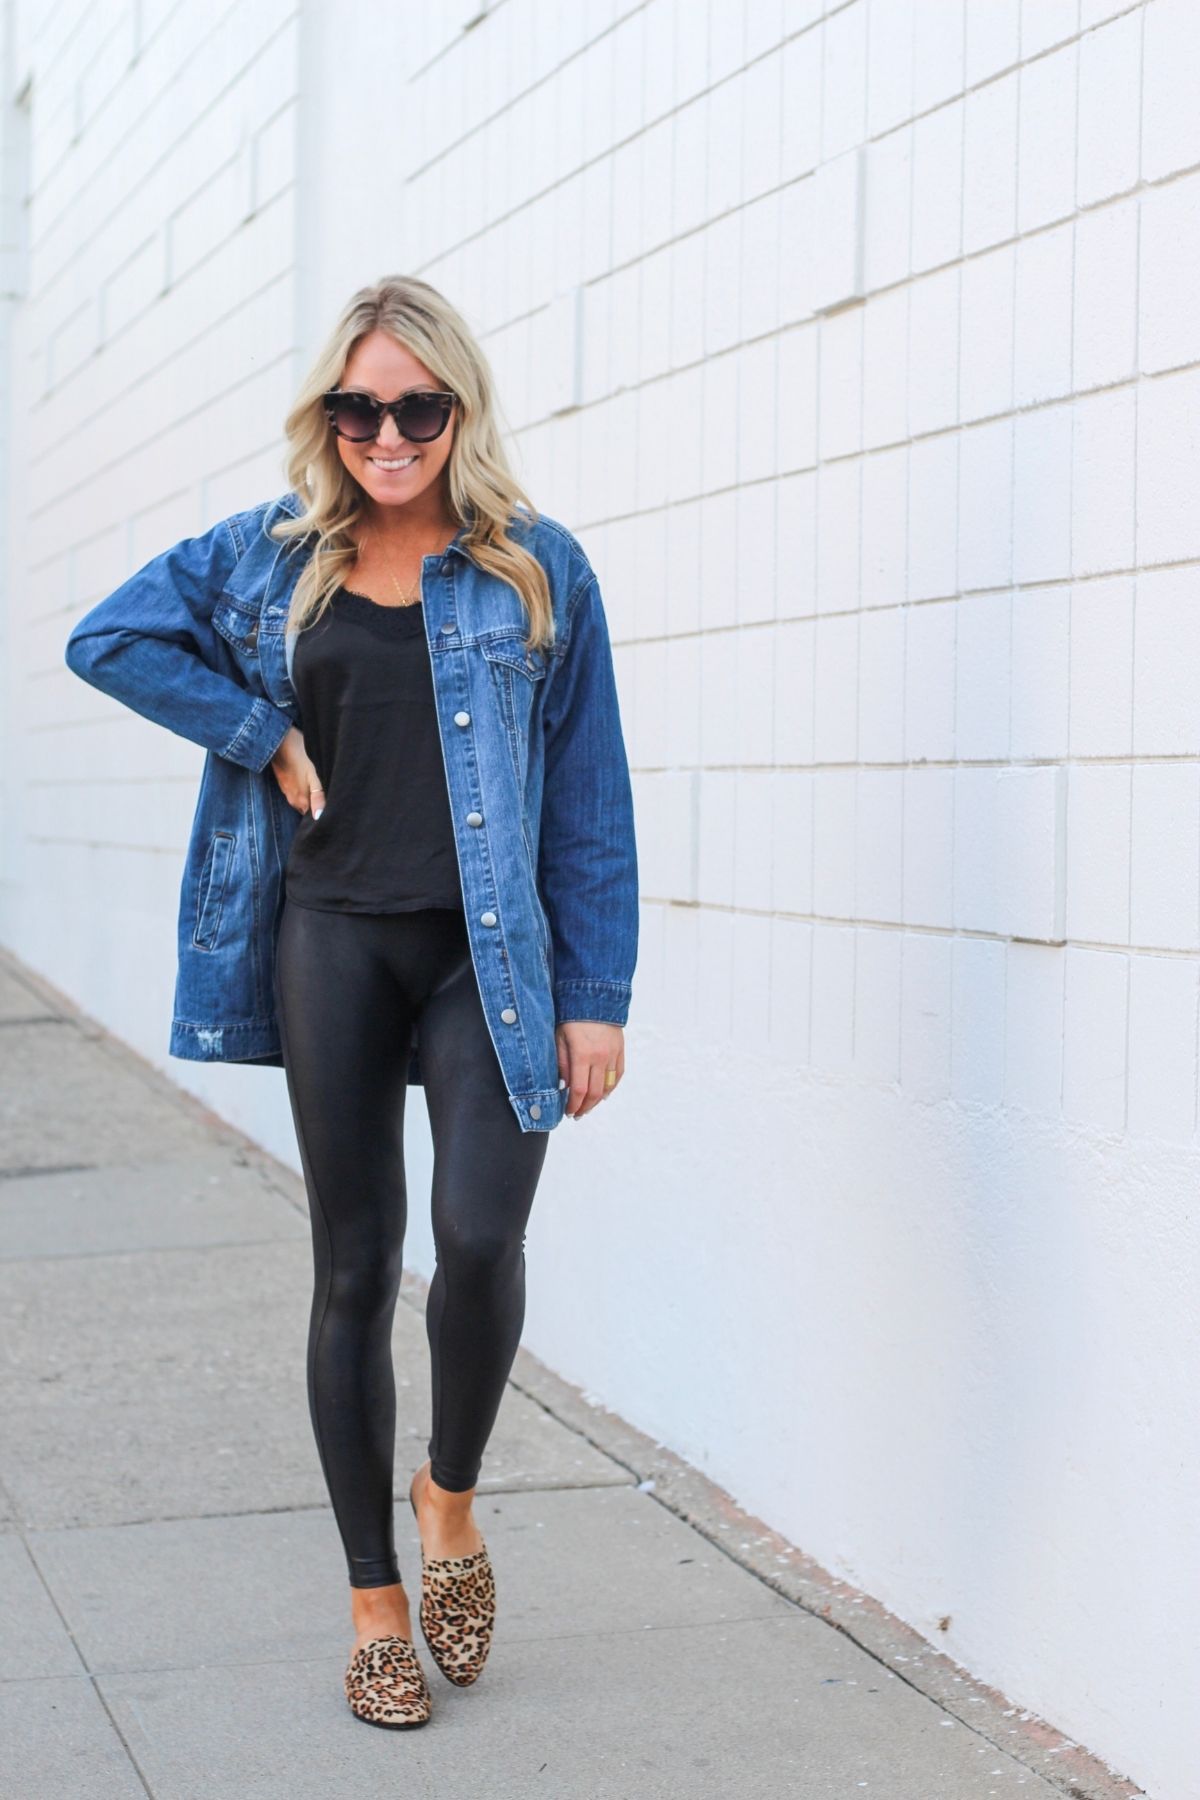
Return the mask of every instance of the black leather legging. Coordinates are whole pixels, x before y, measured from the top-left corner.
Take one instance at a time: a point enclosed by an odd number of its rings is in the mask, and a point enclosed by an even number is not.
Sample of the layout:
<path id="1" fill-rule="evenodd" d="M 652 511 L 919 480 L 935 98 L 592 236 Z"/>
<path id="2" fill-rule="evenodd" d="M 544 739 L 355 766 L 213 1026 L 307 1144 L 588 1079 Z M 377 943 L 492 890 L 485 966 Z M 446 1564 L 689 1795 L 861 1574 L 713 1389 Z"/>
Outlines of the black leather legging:
<path id="1" fill-rule="evenodd" d="M 459 1492 L 474 1487 L 520 1339 L 525 1309 L 525 1230 L 549 1141 L 547 1132 L 521 1132 L 484 1017 L 462 912 L 433 908 L 390 915 L 309 910 L 285 899 L 276 945 L 275 986 L 287 1083 L 310 1208 L 315 1278 L 307 1357 L 309 1407 L 318 1449 L 353 1587 L 373 1587 L 400 1581 L 392 1530 L 396 1402 L 391 1346 L 407 1214 L 403 1124 L 413 1025 L 419 1019 L 421 1063 L 433 1139 L 432 1222 L 437 1261 L 425 1312 L 432 1367 L 432 1434 L 427 1445 L 435 1482 Z"/>

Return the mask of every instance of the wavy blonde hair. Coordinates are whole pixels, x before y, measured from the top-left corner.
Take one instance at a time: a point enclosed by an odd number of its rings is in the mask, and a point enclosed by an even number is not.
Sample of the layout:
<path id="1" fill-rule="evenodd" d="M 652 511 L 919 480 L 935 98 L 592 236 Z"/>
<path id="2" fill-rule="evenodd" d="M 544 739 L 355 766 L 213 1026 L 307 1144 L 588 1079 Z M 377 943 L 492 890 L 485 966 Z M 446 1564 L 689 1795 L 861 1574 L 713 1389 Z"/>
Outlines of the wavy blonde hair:
<path id="1" fill-rule="evenodd" d="M 451 508 L 460 525 L 470 526 L 461 546 L 480 568 L 512 584 L 525 606 L 529 623 L 527 648 L 547 648 L 554 640 L 553 612 L 546 572 L 537 558 L 507 535 L 519 503 L 534 523 L 540 516 L 515 478 L 502 445 L 494 383 L 486 357 L 461 315 L 437 289 L 415 276 L 389 276 L 356 292 L 348 301 L 305 380 L 285 422 L 287 479 L 305 506 L 300 515 L 274 524 L 270 534 L 279 541 L 316 537 L 315 545 L 296 585 L 285 624 L 289 632 L 316 623 L 357 555 L 355 528 L 365 513 L 365 493 L 341 460 L 320 396 L 340 384 L 347 361 L 356 344 L 375 329 L 386 331 L 424 364 L 441 386 L 459 396 L 455 436 L 446 468 Z"/>

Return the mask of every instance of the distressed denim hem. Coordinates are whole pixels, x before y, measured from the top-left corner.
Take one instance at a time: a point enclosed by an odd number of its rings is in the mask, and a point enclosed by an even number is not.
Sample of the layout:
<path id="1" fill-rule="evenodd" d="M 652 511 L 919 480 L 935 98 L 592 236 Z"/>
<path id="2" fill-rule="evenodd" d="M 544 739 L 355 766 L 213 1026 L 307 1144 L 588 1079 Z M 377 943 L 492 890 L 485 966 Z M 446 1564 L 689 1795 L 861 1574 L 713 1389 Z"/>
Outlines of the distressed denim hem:
<path id="1" fill-rule="evenodd" d="M 180 1059 L 207 1062 L 261 1061 L 268 1066 L 282 1066 L 280 1038 L 276 1022 L 267 1020 L 209 1025 L 177 1018 L 172 1021 L 167 1054 Z"/>

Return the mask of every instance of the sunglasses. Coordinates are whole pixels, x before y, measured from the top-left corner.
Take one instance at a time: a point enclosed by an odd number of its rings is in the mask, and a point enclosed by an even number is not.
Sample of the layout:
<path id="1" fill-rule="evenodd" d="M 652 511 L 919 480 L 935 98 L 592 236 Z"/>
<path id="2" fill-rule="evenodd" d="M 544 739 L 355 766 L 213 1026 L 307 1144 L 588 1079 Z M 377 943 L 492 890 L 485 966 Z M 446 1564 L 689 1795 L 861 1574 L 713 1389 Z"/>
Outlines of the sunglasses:
<path id="1" fill-rule="evenodd" d="M 450 392 L 414 390 L 391 402 L 382 402 L 365 393 L 333 389 L 321 397 L 329 424 L 337 435 L 352 442 L 373 441 L 379 434 L 385 413 L 390 413 L 401 436 L 409 441 L 425 443 L 435 440 L 445 429 L 458 396 Z"/>

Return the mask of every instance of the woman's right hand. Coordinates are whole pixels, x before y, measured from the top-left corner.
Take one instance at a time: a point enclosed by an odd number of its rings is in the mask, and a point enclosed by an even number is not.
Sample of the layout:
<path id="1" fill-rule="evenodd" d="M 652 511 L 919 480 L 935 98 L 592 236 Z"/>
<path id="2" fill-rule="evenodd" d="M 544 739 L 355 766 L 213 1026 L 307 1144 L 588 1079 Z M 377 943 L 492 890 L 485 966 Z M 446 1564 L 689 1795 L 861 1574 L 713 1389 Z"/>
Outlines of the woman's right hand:
<path id="1" fill-rule="evenodd" d="M 306 752 L 303 734 L 294 724 L 288 730 L 271 760 L 271 765 L 280 788 L 289 804 L 302 815 L 311 812 L 313 819 L 318 819 L 325 804 L 325 795 L 317 772 Z"/>

